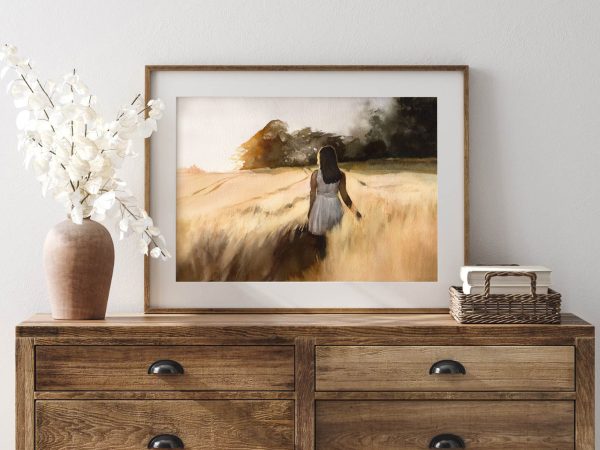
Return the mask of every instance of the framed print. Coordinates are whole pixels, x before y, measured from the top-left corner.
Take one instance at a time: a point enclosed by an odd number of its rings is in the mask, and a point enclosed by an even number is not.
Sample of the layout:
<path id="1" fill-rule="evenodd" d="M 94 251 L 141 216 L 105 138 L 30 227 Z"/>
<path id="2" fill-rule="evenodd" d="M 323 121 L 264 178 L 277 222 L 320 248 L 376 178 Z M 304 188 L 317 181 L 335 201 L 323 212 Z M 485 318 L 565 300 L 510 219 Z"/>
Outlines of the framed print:
<path id="1" fill-rule="evenodd" d="M 468 66 L 146 66 L 146 98 L 161 98 L 167 107 L 159 131 L 146 141 L 146 206 L 165 235 L 173 257 L 166 262 L 145 261 L 145 312 L 405 312 L 447 308 L 449 286 L 456 281 L 459 268 L 468 261 Z"/>

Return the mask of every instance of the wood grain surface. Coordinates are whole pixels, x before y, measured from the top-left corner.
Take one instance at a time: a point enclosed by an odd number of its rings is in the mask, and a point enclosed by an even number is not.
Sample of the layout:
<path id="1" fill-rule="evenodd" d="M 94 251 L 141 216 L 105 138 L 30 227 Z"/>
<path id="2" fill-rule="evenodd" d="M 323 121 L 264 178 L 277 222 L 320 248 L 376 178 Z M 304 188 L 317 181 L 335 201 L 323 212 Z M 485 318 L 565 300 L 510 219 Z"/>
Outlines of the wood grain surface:
<path id="1" fill-rule="evenodd" d="M 426 449 L 434 436 L 445 433 L 461 436 L 469 450 L 508 450 L 574 449 L 574 403 L 569 401 L 475 401 L 471 402 L 459 401 L 318 401 L 316 408 L 316 450 L 389 450 L 393 449 L 412 450 Z"/>
<path id="2" fill-rule="evenodd" d="M 177 436 L 183 441 L 186 450 L 218 450 L 281 449 L 290 450 L 294 448 L 294 401 L 131 401 L 60 401 L 50 400 L 36 402 L 36 450 L 94 450 L 105 449 L 138 450 L 147 448 L 149 442 L 155 435 L 172 434 Z"/>
<path id="3" fill-rule="evenodd" d="M 594 425 L 595 413 L 595 404 L 594 400 L 595 384 L 594 357 L 595 343 L 593 338 L 583 338 L 577 340 L 576 350 L 577 366 L 577 376 L 576 380 L 577 386 L 576 413 L 576 441 L 577 449 L 593 449 L 595 445 L 595 429 Z"/>
<path id="4" fill-rule="evenodd" d="M 16 338 L 16 401 L 15 405 L 16 423 L 16 450 L 33 450 L 34 446 L 34 394 L 35 360 L 33 339 L 29 338 Z"/>
<path id="5" fill-rule="evenodd" d="M 178 391 L 97 391 L 36 391 L 34 395 L 34 400 L 145 400 L 295 400 L 297 394 L 293 391 L 188 391 L 184 390 Z M 560 399 L 569 398 L 563 395 Z M 551 397 L 555 399 L 558 397 Z"/>
<path id="6" fill-rule="evenodd" d="M 131 315 L 113 316 L 97 321 L 54 321 L 47 315 L 38 315 L 19 325 L 16 331 L 18 337 L 36 337 L 36 344 L 86 343 L 103 342 L 108 343 L 165 342 L 171 338 L 189 344 L 198 343 L 293 344 L 297 336 L 310 336 L 315 338 L 317 344 L 347 344 L 349 340 L 356 345 L 381 344 L 413 345 L 417 343 L 425 345 L 464 345 L 473 344 L 512 345 L 534 344 L 557 345 L 574 345 L 576 337 L 594 337 L 594 328 L 590 324 L 570 314 L 563 315 L 561 325 L 459 325 L 447 314 L 219 314 L 201 315 Z"/>
<path id="7" fill-rule="evenodd" d="M 315 400 L 499 400 L 568 400 L 572 401 L 576 400 L 576 393 L 572 391 L 561 391 L 547 392 L 533 391 L 529 392 L 521 391 L 517 392 L 503 391 L 353 391 L 317 391 L 315 394 Z"/>
<path id="8" fill-rule="evenodd" d="M 41 390 L 119 390 L 126 391 L 157 390 L 294 390 L 294 346 L 36 346 L 36 389 Z M 183 375 L 151 375 L 147 373 L 149 366 L 159 360 L 173 360 L 183 365 Z"/>
<path id="9" fill-rule="evenodd" d="M 575 375 L 574 347 L 568 346 L 426 346 L 317 346 L 316 351 L 316 387 L 318 391 L 523 391 L 573 391 Z M 430 367 L 440 360 L 453 360 L 463 364 L 467 374 L 429 374 Z"/>
<path id="10" fill-rule="evenodd" d="M 17 450 L 55 450 L 144 449 L 154 435 L 165 433 L 179 434 L 188 449 L 359 449 L 380 450 L 427 448 L 432 437 L 441 433 L 459 433 L 467 442 L 467 449 L 561 449 L 594 450 L 594 326 L 568 313 L 560 325 L 460 325 L 444 314 L 212 314 L 208 315 L 120 315 L 97 321 L 54 321 L 47 315 L 38 315 L 18 326 L 16 333 L 17 392 L 16 407 Z M 147 376 L 148 366 L 158 359 L 175 359 L 185 367 L 182 378 Z M 467 375 L 429 377 L 429 366 L 438 359 L 456 359 L 466 367 Z"/>
<path id="11" fill-rule="evenodd" d="M 314 449 L 315 418 L 315 373 L 314 369 L 315 347 L 314 339 L 307 337 L 299 337 L 296 342 L 296 440 L 296 450 L 310 450 Z"/>

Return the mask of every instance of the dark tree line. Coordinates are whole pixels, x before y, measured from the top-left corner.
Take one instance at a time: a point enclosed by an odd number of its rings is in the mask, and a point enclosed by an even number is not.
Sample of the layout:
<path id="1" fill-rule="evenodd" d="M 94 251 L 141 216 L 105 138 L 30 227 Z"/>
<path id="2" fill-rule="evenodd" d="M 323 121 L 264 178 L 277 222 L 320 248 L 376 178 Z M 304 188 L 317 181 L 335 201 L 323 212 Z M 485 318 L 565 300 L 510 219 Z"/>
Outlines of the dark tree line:
<path id="1" fill-rule="evenodd" d="M 372 109 L 368 111 L 368 130 L 357 130 L 356 136 L 342 136 L 331 133 L 305 128 L 290 132 L 286 124 L 279 120 L 272 120 L 266 126 L 247 141 L 241 145 L 238 156 L 242 169 L 270 168 L 286 166 L 302 166 L 315 164 L 318 150 L 325 145 L 332 145 L 337 151 L 339 161 L 363 161 L 371 159 L 392 158 L 420 158 L 437 156 L 437 98 L 429 97 L 396 98 L 390 111 Z"/>

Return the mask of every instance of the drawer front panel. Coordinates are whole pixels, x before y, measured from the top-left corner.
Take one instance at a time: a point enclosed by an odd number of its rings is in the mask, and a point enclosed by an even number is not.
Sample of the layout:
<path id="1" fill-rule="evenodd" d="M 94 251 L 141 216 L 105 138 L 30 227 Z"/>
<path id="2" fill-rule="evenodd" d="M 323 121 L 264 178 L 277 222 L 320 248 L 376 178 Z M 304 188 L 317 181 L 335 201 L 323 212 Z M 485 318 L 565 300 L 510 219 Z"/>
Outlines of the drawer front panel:
<path id="1" fill-rule="evenodd" d="M 103 449 L 136 450 L 145 449 L 154 437 L 162 435 L 171 435 L 181 439 L 185 449 L 201 450 L 228 449 L 294 449 L 294 401 L 265 401 L 259 400 L 237 401 L 60 401 L 36 401 L 36 448 L 42 450 L 98 450 Z"/>
<path id="2" fill-rule="evenodd" d="M 36 389 L 41 390 L 263 390 L 294 390 L 294 346 L 37 346 L 36 351 Z M 149 367 L 154 363 L 163 360 L 175 362 L 181 366 L 184 374 L 148 374 Z"/>
<path id="3" fill-rule="evenodd" d="M 474 450 L 479 449 L 526 450 L 559 449 L 563 450 L 574 449 L 574 403 L 569 401 L 404 401 L 318 401 L 316 408 L 316 450 L 365 450 L 388 450 L 393 449 L 414 450 L 427 449 L 434 438 L 449 434 L 462 439 L 465 448 Z"/>
<path id="4" fill-rule="evenodd" d="M 574 348 L 569 346 L 528 347 L 523 346 L 361 346 L 317 346 L 316 351 L 316 389 L 320 391 L 570 391 L 574 390 Z M 465 373 L 452 373 L 430 374 L 432 366 L 439 361 L 451 361 L 457 372 L 463 367 Z"/>

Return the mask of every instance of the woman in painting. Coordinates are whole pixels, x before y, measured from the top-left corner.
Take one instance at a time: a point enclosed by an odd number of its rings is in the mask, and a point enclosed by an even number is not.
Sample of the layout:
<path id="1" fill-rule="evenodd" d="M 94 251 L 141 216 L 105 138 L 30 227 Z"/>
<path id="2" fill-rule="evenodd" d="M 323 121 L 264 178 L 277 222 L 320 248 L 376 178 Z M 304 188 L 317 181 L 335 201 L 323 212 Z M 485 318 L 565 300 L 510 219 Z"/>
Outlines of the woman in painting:
<path id="1" fill-rule="evenodd" d="M 310 203 L 308 215 L 308 229 L 310 233 L 318 238 L 319 257 L 324 258 L 326 250 L 325 234 L 340 223 L 344 213 L 339 197 L 340 196 L 345 204 L 353 213 L 357 219 L 362 219 L 361 215 L 354 205 L 346 189 L 346 174 L 339 169 L 336 151 L 332 146 L 323 146 L 318 153 L 318 160 L 319 170 L 314 171 L 311 176 L 310 187 Z"/>

